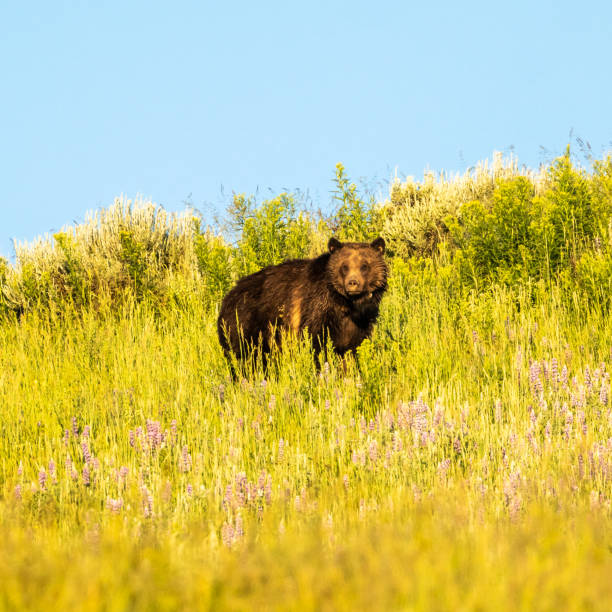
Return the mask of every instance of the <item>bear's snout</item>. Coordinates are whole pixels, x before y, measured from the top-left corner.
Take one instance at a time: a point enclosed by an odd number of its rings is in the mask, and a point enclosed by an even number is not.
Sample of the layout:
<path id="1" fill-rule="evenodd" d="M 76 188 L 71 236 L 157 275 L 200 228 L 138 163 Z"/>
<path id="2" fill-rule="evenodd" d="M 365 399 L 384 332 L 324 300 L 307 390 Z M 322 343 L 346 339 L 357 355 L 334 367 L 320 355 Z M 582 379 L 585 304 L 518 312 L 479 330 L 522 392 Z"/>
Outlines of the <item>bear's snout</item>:
<path id="1" fill-rule="evenodd" d="M 360 280 L 355 277 L 350 277 L 346 279 L 345 284 L 347 293 L 352 294 L 360 293 L 362 289 Z"/>

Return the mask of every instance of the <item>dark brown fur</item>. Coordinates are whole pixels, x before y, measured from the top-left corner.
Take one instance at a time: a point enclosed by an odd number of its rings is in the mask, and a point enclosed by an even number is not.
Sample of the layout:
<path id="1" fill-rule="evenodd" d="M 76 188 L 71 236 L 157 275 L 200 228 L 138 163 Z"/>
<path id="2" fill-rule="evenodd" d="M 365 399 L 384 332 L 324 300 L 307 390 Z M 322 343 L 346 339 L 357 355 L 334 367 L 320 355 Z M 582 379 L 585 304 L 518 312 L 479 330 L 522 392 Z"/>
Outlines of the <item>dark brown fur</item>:
<path id="1" fill-rule="evenodd" d="M 370 335 L 379 311 L 380 300 L 387 287 L 388 270 L 383 256 L 385 244 L 381 237 L 370 243 L 341 243 L 333 237 L 329 242 L 329 251 L 313 259 L 293 260 L 265 268 L 241 279 L 223 300 L 218 321 L 218 332 L 221 345 L 228 356 L 231 351 L 239 358 L 245 357 L 249 349 L 260 344 L 264 359 L 274 343 L 279 343 L 282 329 L 298 333 L 307 328 L 317 353 L 322 349 L 328 336 L 335 351 L 340 355 L 353 351 Z"/>

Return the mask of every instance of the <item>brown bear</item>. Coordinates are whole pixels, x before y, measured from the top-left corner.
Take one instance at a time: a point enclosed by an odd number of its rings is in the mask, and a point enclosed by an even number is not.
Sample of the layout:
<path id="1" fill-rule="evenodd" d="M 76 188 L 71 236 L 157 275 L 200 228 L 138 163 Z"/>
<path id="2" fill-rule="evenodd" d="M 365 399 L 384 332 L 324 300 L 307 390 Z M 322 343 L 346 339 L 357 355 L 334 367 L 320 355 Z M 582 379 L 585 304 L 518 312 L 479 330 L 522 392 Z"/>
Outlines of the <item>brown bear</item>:
<path id="1" fill-rule="evenodd" d="M 232 352 L 240 359 L 246 357 L 255 346 L 260 348 L 264 363 L 272 345 L 280 343 L 282 329 L 298 333 L 307 328 L 317 354 L 322 350 L 328 337 L 336 353 L 342 356 L 349 351 L 353 352 L 371 333 L 378 314 L 380 301 L 387 287 L 388 269 L 384 259 L 385 241 L 380 237 L 370 243 L 341 242 L 334 238 L 330 239 L 327 252 L 313 259 L 291 260 L 278 265 L 269 266 L 240 280 L 223 299 L 218 320 L 218 331 L 220 342 L 227 356 Z"/>

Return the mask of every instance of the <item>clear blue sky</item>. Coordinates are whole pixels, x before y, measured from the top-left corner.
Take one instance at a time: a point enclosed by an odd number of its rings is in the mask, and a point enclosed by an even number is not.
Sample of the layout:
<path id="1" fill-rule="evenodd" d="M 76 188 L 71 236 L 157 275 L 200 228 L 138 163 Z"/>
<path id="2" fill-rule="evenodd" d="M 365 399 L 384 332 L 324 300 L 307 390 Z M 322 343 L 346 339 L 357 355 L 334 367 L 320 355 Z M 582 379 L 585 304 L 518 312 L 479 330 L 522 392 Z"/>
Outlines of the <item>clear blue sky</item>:
<path id="1" fill-rule="evenodd" d="M 422 1 L 194 2 L 117 1 L 57 2 L 4 2 L 0 3 L 0 255 L 12 255 L 12 238 L 29 240 L 84 217 L 86 211 L 111 204 L 115 196 L 143 194 L 171 210 L 181 210 L 188 198 L 200 209 L 215 210 L 224 202 L 220 190 L 265 194 L 298 188 L 309 191 L 315 206 L 329 209 L 334 165 L 342 160 L 352 178 L 387 180 L 395 170 L 420 177 L 425 169 L 462 171 L 497 150 L 515 150 L 520 162 L 535 166 L 561 152 L 573 134 L 591 143 L 596 156 L 612 148 L 612 3 L 605 1 Z"/>

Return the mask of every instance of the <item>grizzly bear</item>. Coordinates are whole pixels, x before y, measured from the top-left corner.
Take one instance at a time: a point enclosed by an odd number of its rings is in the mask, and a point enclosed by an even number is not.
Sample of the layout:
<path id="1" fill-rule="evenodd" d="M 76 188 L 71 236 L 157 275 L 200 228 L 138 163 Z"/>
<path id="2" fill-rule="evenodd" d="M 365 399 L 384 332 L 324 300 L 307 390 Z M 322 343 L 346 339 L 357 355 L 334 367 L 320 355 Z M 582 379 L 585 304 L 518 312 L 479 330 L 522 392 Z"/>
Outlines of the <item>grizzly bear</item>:
<path id="1" fill-rule="evenodd" d="M 218 320 L 218 336 L 227 357 L 233 352 L 239 359 L 244 359 L 255 348 L 260 349 L 264 364 L 272 346 L 280 343 L 282 329 L 296 333 L 308 330 L 316 355 L 323 349 L 328 337 L 335 352 L 341 356 L 356 349 L 371 333 L 378 314 L 380 301 L 387 287 L 388 269 L 384 259 L 385 241 L 380 237 L 370 243 L 341 242 L 333 237 L 329 240 L 327 252 L 313 259 L 292 260 L 276 265 L 272 265 L 239 280 L 223 299 Z"/>

